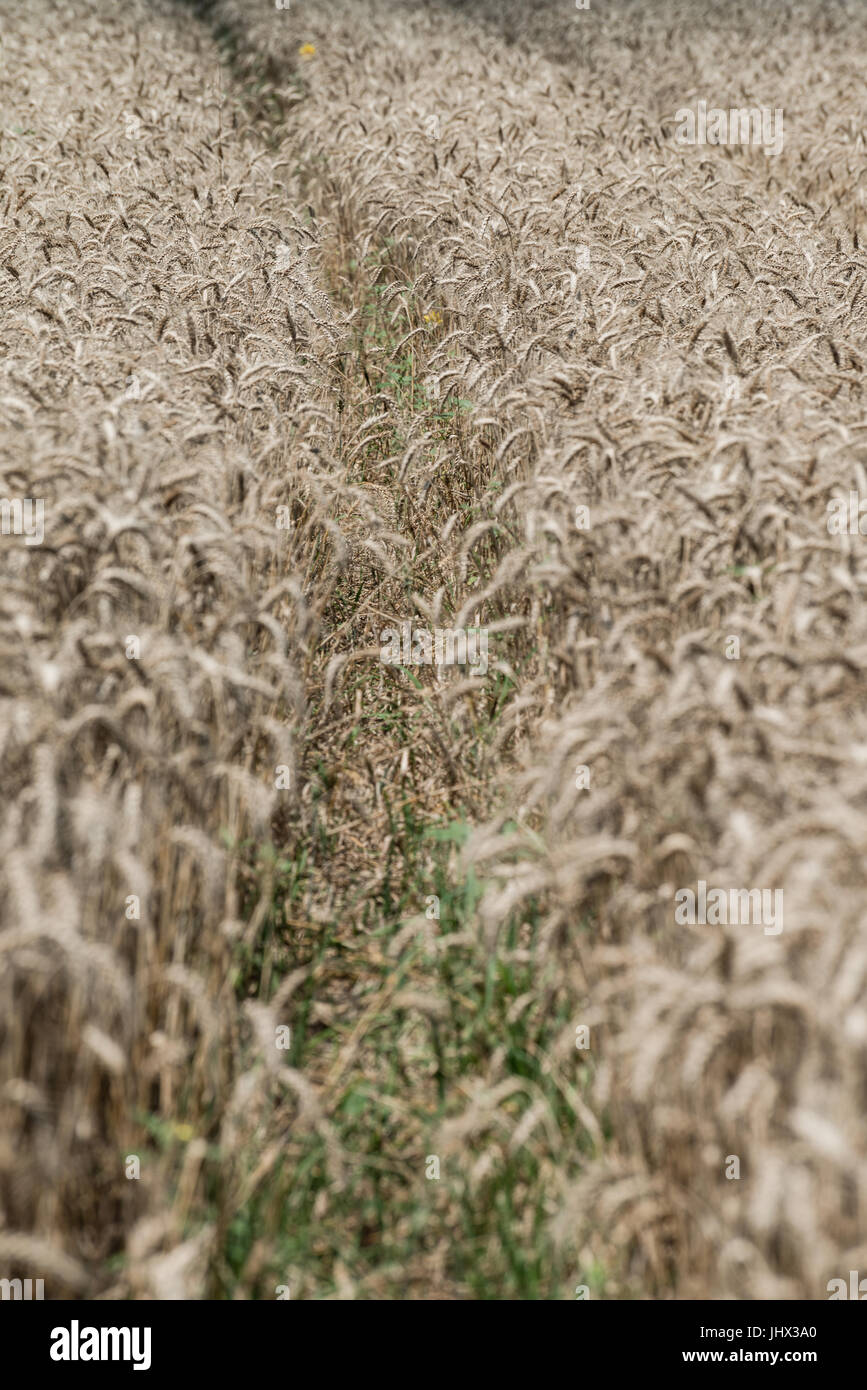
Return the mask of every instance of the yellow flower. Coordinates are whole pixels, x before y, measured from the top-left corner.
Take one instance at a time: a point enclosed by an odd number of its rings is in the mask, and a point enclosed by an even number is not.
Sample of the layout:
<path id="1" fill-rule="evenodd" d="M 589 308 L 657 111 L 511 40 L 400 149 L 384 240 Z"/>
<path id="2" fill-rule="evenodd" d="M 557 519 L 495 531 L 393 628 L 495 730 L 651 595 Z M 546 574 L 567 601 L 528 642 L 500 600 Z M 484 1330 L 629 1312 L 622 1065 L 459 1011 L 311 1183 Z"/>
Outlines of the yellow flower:
<path id="1" fill-rule="evenodd" d="M 424 314 L 424 321 L 435 326 L 441 325 L 443 320 L 441 314 L 436 309 Z"/>
<path id="2" fill-rule="evenodd" d="M 175 1137 L 182 1142 L 188 1142 L 194 1137 L 194 1131 L 192 1125 L 181 1123 L 172 1123 L 172 1130 Z"/>
<path id="3" fill-rule="evenodd" d="M 309 43 L 305 43 L 298 49 L 299 56 L 305 59 L 312 58 L 316 53 L 316 49 L 314 45 Z"/>

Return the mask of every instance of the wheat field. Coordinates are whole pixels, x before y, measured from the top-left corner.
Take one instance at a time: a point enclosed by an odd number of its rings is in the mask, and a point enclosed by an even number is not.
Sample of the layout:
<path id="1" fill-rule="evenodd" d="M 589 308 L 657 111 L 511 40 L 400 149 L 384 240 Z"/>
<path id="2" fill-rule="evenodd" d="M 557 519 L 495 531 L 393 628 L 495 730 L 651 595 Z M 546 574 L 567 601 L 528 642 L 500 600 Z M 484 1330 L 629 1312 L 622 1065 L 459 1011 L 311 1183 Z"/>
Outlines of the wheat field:
<path id="1" fill-rule="evenodd" d="M 464 0 L 203 0 L 5 0 L 0 22 L 0 488 L 2 591 L 0 886 L 0 1277 L 44 1277 L 47 1297 L 93 1299 L 471 1299 L 825 1299 L 829 1280 L 867 1263 L 867 610 L 861 499 L 867 499 L 866 10 L 854 0 L 737 0 L 724 8 L 685 0 Z M 780 143 L 684 143 L 678 113 L 700 105 L 776 112 Z M 418 629 L 484 636 L 486 661 L 407 659 Z"/>

